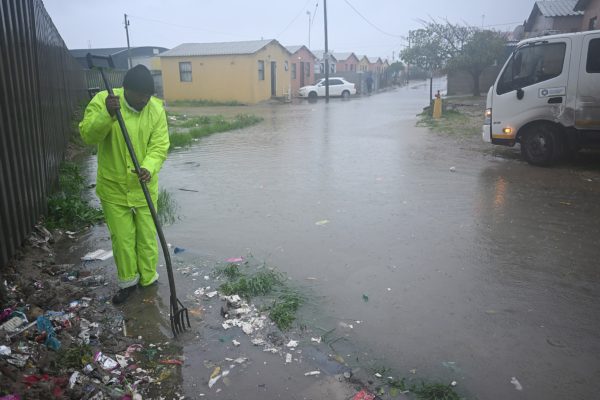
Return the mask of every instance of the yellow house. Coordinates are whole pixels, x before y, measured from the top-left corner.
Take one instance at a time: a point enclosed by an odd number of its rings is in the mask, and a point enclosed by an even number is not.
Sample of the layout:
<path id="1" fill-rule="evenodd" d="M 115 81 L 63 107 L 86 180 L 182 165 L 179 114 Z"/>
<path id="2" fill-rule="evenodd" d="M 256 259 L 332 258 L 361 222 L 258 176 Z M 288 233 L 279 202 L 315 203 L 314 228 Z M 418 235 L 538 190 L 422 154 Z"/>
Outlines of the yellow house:
<path id="1" fill-rule="evenodd" d="M 165 101 L 182 100 L 207 100 L 223 102 L 232 101 L 248 104 L 253 104 L 275 97 L 287 96 L 290 91 L 289 51 L 276 40 L 261 40 L 255 41 L 212 43 L 186 43 L 160 54 Z"/>

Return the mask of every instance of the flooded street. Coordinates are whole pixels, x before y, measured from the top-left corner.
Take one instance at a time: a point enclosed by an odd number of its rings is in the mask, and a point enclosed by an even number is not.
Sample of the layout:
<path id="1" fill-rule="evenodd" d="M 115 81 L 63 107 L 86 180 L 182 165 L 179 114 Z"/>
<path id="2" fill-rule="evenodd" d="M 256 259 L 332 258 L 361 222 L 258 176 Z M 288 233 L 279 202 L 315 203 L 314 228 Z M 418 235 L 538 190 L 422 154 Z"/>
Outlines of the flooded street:
<path id="1" fill-rule="evenodd" d="M 595 399 L 600 386 L 599 294 L 600 216 L 600 175 L 597 161 L 588 165 L 565 165 L 548 169 L 533 167 L 514 157 L 494 157 L 477 138 L 461 140 L 415 127 L 416 116 L 429 93 L 426 84 L 412 83 L 410 87 L 348 101 L 266 105 L 256 107 L 176 109 L 180 112 L 224 113 L 252 113 L 265 117 L 262 123 L 246 129 L 213 135 L 188 148 L 172 152 L 161 173 L 161 184 L 177 201 L 179 221 L 165 229 L 168 242 L 187 250 L 174 258 L 181 265 L 209 267 L 230 257 L 249 256 L 283 271 L 313 299 L 311 312 L 302 312 L 302 322 L 325 330 L 339 328 L 339 322 L 354 323 L 341 350 L 363 369 L 384 367 L 403 377 L 411 375 L 447 382 L 457 380 L 459 392 L 470 399 Z M 283 360 L 241 343 L 243 351 L 230 345 L 231 338 L 245 335 L 219 332 L 219 324 L 201 324 L 194 318 L 196 337 L 189 335 L 181 342 L 187 360 L 182 372 L 185 394 L 195 399 L 201 393 L 218 399 L 319 398 L 311 388 L 326 378 L 304 377 L 311 365 L 285 364 Z M 211 371 L 206 362 L 242 354 L 251 360 L 220 394 L 205 386 Z M 202 275 L 197 280 L 177 274 L 180 298 L 203 286 Z M 151 321 L 165 320 L 165 304 L 153 306 Z M 165 274 L 159 290 L 165 303 L 169 291 Z M 161 332 L 155 340 L 166 340 L 170 329 L 164 323 Z M 148 312 L 148 304 L 142 303 L 143 311 L 130 309 L 130 316 Z M 510 382 L 514 376 L 523 390 Z M 137 326 L 151 336 L 152 329 Z"/>

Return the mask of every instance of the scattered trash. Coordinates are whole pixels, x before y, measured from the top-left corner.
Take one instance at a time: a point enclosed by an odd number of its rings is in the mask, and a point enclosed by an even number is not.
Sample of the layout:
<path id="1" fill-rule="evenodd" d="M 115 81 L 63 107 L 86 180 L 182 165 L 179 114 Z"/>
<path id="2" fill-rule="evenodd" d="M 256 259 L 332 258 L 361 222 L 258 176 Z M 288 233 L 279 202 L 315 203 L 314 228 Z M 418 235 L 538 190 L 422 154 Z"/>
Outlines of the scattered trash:
<path id="1" fill-rule="evenodd" d="M 103 285 L 105 282 L 105 277 L 102 275 L 96 275 L 94 276 L 89 276 L 81 279 L 79 282 L 82 286 L 88 287 L 99 286 Z"/>
<path id="2" fill-rule="evenodd" d="M 97 352 L 95 356 L 94 357 L 94 361 L 99 364 L 101 368 L 107 371 L 111 371 L 117 368 L 120 365 L 115 360 L 105 355 L 101 352 Z"/>
<path id="3" fill-rule="evenodd" d="M 11 348 L 7 346 L 3 345 L 1 345 L 0 348 L 0 355 L 5 356 L 10 355 L 11 353 Z"/>
<path id="4" fill-rule="evenodd" d="M 9 363 L 20 368 L 23 368 L 26 364 L 30 356 L 25 354 L 12 354 L 5 360 Z"/>
<path id="5" fill-rule="evenodd" d="M 20 316 L 15 316 L 11 318 L 1 326 L 0 325 L 0 330 L 4 331 L 8 333 L 14 333 L 18 331 L 21 326 L 27 322 L 26 318 L 24 318 Z"/>
<path id="6" fill-rule="evenodd" d="M 211 298 L 216 297 L 214 296 L 218 295 L 218 291 L 214 291 L 206 293 L 205 292 L 206 297 Z"/>
<path id="7" fill-rule="evenodd" d="M 450 172 L 456 172 L 456 167 L 452 166 L 451 168 L 450 166 Z"/>
<path id="8" fill-rule="evenodd" d="M 304 375 L 307 376 L 317 376 L 321 374 L 321 371 L 316 370 L 314 371 L 310 371 L 305 373 Z"/>
<path id="9" fill-rule="evenodd" d="M 382 375 L 379 373 L 375 373 L 374 376 L 378 378 L 382 378 Z"/>
<path id="10" fill-rule="evenodd" d="M 320 343 L 321 343 L 322 338 L 320 337 L 317 338 L 311 337 L 311 342 Z"/>
<path id="11" fill-rule="evenodd" d="M 232 341 L 233 345 L 237 347 L 240 346 L 241 343 L 238 341 L 234 339 Z"/>
<path id="12" fill-rule="evenodd" d="M 517 377 L 512 377 L 510 383 L 514 385 L 516 390 L 518 391 L 522 391 L 523 389 L 522 385 L 520 383 L 516 378 Z"/>
<path id="13" fill-rule="evenodd" d="M 97 260 L 104 261 L 109 259 L 113 257 L 113 251 L 111 250 L 104 250 L 100 249 L 95 251 L 88 253 L 82 257 L 81 258 L 82 261 L 93 261 Z"/>
<path id="14" fill-rule="evenodd" d="M 369 297 L 365 294 L 364 295 L 363 293 L 362 298 L 364 302 L 368 302 L 369 301 Z"/>
<path id="15" fill-rule="evenodd" d="M 560 201 L 559 204 L 567 206 L 571 206 L 572 204 L 573 203 L 562 201 Z"/>
<path id="16" fill-rule="evenodd" d="M 217 381 L 222 377 L 221 373 L 221 369 L 220 367 L 216 367 L 213 371 L 210 377 L 208 384 L 209 388 L 212 388 Z"/>
<path id="17" fill-rule="evenodd" d="M 353 400 L 373 400 L 375 399 L 375 395 L 370 393 L 363 389 L 360 392 L 356 393 L 352 399 Z"/>
<path id="18" fill-rule="evenodd" d="M 450 385 L 453 387 L 457 386 L 457 382 L 456 381 L 452 381 Z"/>
<path id="19" fill-rule="evenodd" d="M 290 353 L 286 353 L 286 355 L 285 362 L 287 363 L 291 363 L 292 361 L 292 354 Z"/>
<path id="20" fill-rule="evenodd" d="M 326 219 L 325 219 L 323 220 L 322 220 L 315 222 L 315 225 L 320 226 L 322 226 L 328 224 L 330 221 Z"/>
<path id="21" fill-rule="evenodd" d="M 78 371 L 74 371 L 76 372 L 73 372 L 69 379 L 69 388 L 72 389 L 73 389 L 75 385 L 80 374 L 80 372 Z"/>
<path id="22" fill-rule="evenodd" d="M 286 345 L 286 347 L 291 348 L 292 348 L 292 349 L 297 347 L 298 345 L 298 341 L 292 340 L 290 340 Z"/>
<path id="23" fill-rule="evenodd" d="M 234 258 L 229 258 L 225 260 L 226 262 L 231 263 L 238 263 L 243 262 L 243 258 L 241 257 L 232 257 Z"/>
<path id="24" fill-rule="evenodd" d="M 40 332 L 44 332 L 46 334 L 45 345 L 49 348 L 56 351 L 60 349 L 61 345 L 60 341 L 56 337 L 54 329 L 50 320 L 43 316 L 39 316 L 37 319 L 37 327 Z"/>
<path id="25" fill-rule="evenodd" d="M 182 253 L 183 252 L 187 250 L 185 248 L 175 247 L 174 250 L 174 254 Z"/>

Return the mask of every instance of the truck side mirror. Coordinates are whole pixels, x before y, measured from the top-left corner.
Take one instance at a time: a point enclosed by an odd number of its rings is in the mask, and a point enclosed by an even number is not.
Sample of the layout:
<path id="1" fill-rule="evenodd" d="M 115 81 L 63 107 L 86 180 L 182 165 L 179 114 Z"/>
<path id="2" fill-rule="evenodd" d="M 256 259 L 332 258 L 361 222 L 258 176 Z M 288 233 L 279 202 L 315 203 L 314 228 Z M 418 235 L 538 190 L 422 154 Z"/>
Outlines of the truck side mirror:
<path id="1" fill-rule="evenodd" d="M 518 100 L 522 100 L 524 98 L 524 94 L 525 94 L 523 90 L 524 89 L 518 88 L 516 91 L 516 96 Z"/>

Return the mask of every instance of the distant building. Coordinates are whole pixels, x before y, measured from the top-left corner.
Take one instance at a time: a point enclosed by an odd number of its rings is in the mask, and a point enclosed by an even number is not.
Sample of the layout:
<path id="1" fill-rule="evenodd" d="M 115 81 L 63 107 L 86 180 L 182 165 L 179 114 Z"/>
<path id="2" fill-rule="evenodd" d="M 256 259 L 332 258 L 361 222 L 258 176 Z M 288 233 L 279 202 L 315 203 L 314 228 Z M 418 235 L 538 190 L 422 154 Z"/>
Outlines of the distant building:
<path id="1" fill-rule="evenodd" d="M 560 33 L 576 32 L 580 30 L 584 14 L 583 10 L 576 10 L 577 0 L 549 0 L 545 1 L 536 1 L 531 12 L 529 17 L 524 25 L 524 38 L 541 36 Z"/>
<path id="2" fill-rule="evenodd" d="M 574 10 L 584 12 L 581 28 L 582 31 L 595 30 L 600 29 L 600 23 L 598 19 L 600 15 L 600 0 L 578 0 Z"/>
<path id="3" fill-rule="evenodd" d="M 253 41 L 213 43 L 188 43 L 182 44 L 160 55 L 164 87 L 164 96 L 166 101 L 185 100 L 235 101 L 251 105 L 274 97 L 284 97 L 290 93 L 290 59 L 291 53 L 276 40 L 257 40 Z"/>
<path id="4" fill-rule="evenodd" d="M 337 72 L 355 72 L 358 70 L 358 66 L 360 62 L 359 58 L 352 52 L 339 53 L 337 52 L 332 54 L 337 61 L 336 68 Z"/>
<path id="5" fill-rule="evenodd" d="M 116 48 L 77 49 L 68 50 L 84 68 L 88 69 L 86 55 L 91 52 L 94 55 L 107 56 L 111 56 L 115 65 L 115 69 L 125 70 L 129 69 L 128 61 L 129 53 L 127 47 L 120 47 Z M 144 65 L 151 70 L 160 70 L 160 66 L 158 56 L 169 49 L 168 48 L 152 46 L 143 46 L 141 47 L 132 47 L 130 51 L 132 60 L 132 66 L 140 64 Z"/>
<path id="6" fill-rule="evenodd" d="M 325 74 L 325 50 L 314 50 L 313 53 L 316 57 L 315 65 L 314 70 L 315 74 Z M 336 65 L 338 61 L 335 57 L 332 52 L 329 52 L 329 58 L 328 62 L 329 68 L 329 74 L 335 74 L 337 70 Z"/>
<path id="7" fill-rule="evenodd" d="M 289 61 L 290 65 L 290 73 L 292 96 L 296 95 L 300 87 L 310 85 L 315 82 L 314 71 L 314 65 L 316 61 L 316 57 L 305 45 L 297 45 L 295 46 L 286 46 L 286 49 L 291 53 Z"/>

